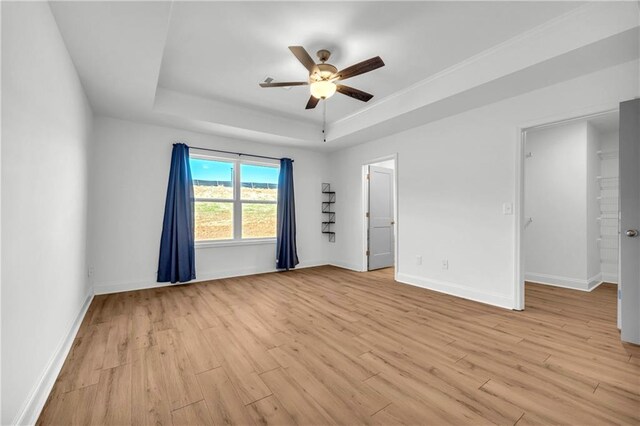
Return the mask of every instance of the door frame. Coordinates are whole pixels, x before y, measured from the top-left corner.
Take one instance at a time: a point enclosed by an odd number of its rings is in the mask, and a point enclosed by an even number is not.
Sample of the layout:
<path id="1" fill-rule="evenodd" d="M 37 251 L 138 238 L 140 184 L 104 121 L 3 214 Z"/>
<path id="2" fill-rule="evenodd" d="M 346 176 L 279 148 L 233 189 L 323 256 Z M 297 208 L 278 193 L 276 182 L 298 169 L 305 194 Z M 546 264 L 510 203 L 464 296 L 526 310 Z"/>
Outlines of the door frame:
<path id="1" fill-rule="evenodd" d="M 363 162 L 361 166 L 362 196 L 361 212 L 362 244 L 362 255 L 361 272 L 368 272 L 368 257 L 366 253 L 368 249 L 368 220 L 365 218 L 368 211 L 369 197 L 368 182 L 366 177 L 368 170 L 368 166 L 372 164 L 384 161 L 393 160 L 394 164 L 393 183 L 393 195 L 394 219 L 395 223 L 394 228 L 394 280 L 397 281 L 399 261 L 398 260 L 399 237 L 398 202 L 398 154 L 394 153 L 389 155 L 370 159 Z"/>
<path id="2" fill-rule="evenodd" d="M 619 103 L 609 103 L 587 109 L 565 114 L 553 116 L 523 124 L 517 127 L 517 136 L 515 162 L 516 177 L 515 182 L 515 208 L 514 269 L 514 310 L 521 311 L 525 309 L 524 230 L 525 222 L 524 211 L 525 181 L 524 175 L 525 171 L 525 154 L 526 132 L 535 129 L 554 126 L 595 117 L 619 111 Z M 620 256 L 618 256 L 618 265 L 620 262 Z"/>

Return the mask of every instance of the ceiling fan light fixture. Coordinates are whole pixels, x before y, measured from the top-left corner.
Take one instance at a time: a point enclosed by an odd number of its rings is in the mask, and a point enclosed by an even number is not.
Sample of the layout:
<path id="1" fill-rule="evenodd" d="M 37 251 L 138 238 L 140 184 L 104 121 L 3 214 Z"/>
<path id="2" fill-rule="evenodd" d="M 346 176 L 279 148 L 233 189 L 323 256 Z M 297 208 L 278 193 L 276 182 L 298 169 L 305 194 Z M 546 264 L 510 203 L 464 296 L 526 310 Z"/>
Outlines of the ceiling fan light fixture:
<path id="1" fill-rule="evenodd" d="M 333 65 L 326 62 L 331 54 L 327 49 L 318 50 L 317 55 L 321 63 L 316 63 L 302 46 L 289 46 L 290 51 L 309 73 L 307 81 L 281 82 L 274 82 L 270 77 L 259 83 L 260 87 L 267 88 L 302 86 L 309 85 L 311 94 L 306 105 L 305 110 L 314 109 L 321 99 L 328 99 L 337 92 L 341 94 L 363 102 L 368 102 L 373 96 L 372 94 L 344 85 L 342 81 L 377 69 L 385 65 L 381 58 L 377 56 L 342 69 L 340 71 Z"/>
<path id="2" fill-rule="evenodd" d="M 311 83 L 310 87 L 310 91 L 312 96 L 318 99 L 325 99 L 329 98 L 335 94 L 337 88 L 335 83 L 330 81 L 322 80 Z"/>

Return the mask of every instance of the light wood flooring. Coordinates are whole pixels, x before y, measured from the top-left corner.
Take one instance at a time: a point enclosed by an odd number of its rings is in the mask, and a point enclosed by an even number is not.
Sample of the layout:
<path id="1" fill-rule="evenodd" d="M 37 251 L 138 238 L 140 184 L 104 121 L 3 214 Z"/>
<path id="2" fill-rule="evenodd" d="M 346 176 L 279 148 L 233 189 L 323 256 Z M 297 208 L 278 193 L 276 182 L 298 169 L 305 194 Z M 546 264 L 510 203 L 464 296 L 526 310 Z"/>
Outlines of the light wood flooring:
<path id="1" fill-rule="evenodd" d="M 95 297 L 38 423 L 42 424 L 181 425 L 214 424 L 302 424 L 306 425 L 407 424 L 417 425 L 474 424 L 574 424 L 579 425 L 640 424 L 640 347 L 621 344 L 616 326 L 616 287 L 604 285 L 589 293 L 531 284 L 526 285 L 526 311 L 509 311 L 394 282 L 391 270 L 357 273 L 333 267 L 320 267 L 282 273 L 266 274 Z"/>

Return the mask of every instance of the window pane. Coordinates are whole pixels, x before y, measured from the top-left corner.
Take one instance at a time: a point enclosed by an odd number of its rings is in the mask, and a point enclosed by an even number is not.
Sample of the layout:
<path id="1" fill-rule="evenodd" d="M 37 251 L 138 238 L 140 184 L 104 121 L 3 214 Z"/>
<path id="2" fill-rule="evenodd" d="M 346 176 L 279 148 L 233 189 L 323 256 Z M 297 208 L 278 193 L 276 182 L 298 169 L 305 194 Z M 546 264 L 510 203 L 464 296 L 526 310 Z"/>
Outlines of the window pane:
<path id="1" fill-rule="evenodd" d="M 274 238 L 276 235 L 276 229 L 277 223 L 276 214 L 277 208 L 276 204 L 242 203 L 242 238 L 263 238 L 270 237 Z"/>
<path id="2" fill-rule="evenodd" d="M 190 158 L 190 163 L 194 189 L 194 197 L 199 198 L 233 199 L 233 163 L 229 162 L 217 161 L 195 158 Z"/>
<path id="3" fill-rule="evenodd" d="M 279 171 L 279 167 L 273 167 L 245 164 L 241 164 L 241 199 L 246 200 L 254 200 L 277 201 L 277 188 Z"/>
<path id="4" fill-rule="evenodd" d="M 195 202 L 195 237 L 196 241 L 210 240 L 233 239 L 233 203 L 229 202 Z"/>

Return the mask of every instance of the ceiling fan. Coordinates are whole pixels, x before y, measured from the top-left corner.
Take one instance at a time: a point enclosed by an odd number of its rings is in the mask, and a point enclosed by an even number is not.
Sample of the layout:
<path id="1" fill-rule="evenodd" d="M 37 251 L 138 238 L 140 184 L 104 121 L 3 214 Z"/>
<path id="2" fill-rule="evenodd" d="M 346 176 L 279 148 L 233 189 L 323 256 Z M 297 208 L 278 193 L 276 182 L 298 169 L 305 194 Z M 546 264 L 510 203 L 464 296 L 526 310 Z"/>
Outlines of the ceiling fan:
<path id="1" fill-rule="evenodd" d="M 342 81 L 352 77 L 372 71 L 385 65 L 379 56 L 366 60 L 346 68 L 339 71 L 335 66 L 325 62 L 329 59 L 331 53 L 327 50 L 323 49 L 318 51 L 317 54 L 320 63 L 316 64 L 306 50 L 301 46 L 289 46 L 289 49 L 309 72 L 309 76 L 308 81 L 294 82 L 276 82 L 266 81 L 260 84 L 261 87 L 267 88 L 271 87 L 310 86 L 310 91 L 311 95 L 306 105 L 306 109 L 311 109 L 315 108 L 320 99 L 327 99 L 337 92 L 361 101 L 366 102 L 372 99 L 373 95 L 357 89 L 341 84 L 336 84 L 337 81 Z"/>

